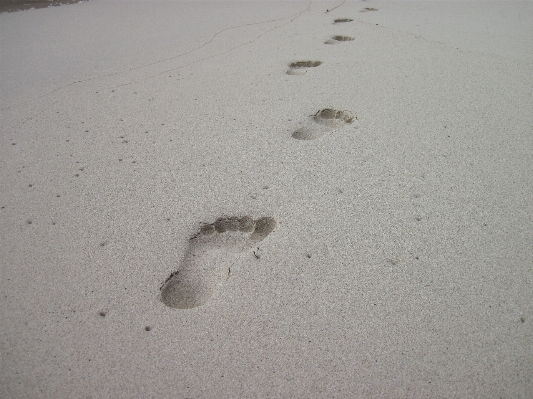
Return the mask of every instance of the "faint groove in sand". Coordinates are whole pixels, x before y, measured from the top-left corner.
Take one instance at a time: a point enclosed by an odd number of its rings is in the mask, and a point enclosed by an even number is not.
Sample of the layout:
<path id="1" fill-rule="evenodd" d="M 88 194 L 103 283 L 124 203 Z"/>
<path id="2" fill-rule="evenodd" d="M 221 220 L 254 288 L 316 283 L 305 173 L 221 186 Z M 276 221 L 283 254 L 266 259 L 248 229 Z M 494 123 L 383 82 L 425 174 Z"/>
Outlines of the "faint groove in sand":
<path id="1" fill-rule="evenodd" d="M 149 78 L 155 77 L 165 73 L 171 72 L 178 69 L 209 59 L 222 55 L 226 54 L 238 48 L 242 47 L 251 43 L 255 41 L 261 37 L 271 32 L 292 22 L 297 19 L 300 15 L 309 10 L 311 4 L 311 0 L 310 0 L 306 9 L 298 13 L 294 16 L 277 20 L 269 21 L 267 22 L 274 22 L 281 21 L 286 19 L 291 18 L 289 21 L 283 24 L 276 26 L 271 29 L 266 31 L 252 39 L 246 42 L 229 49 L 226 51 L 210 56 L 204 58 L 196 61 L 167 70 L 161 72 L 155 75 L 150 76 Z M 241 26 L 247 26 L 246 24 Z M 213 37 L 210 41 L 213 40 L 214 36 Z M 252 23 L 248 25 L 253 25 Z"/>
<path id="2" fill-rule="evenodd" d="M 206 42 L 195 48 L 175 56 L 138 66 L 107 74 L 89 78 L 77 80 L 57 88 L 49 92 L 26 101 L 8 106 L 0 109 L 0 111 L 7 110 L 12 108 L 30 103 L 32 101 L 45 98 L 61 90 L 79 83 L 83 83 L 118 75 L 139 69 L 170 61 L 184 56 L 199 50 L 211 43 L 218 35 L 226 31 L 247 26 L 259 25 L 267 23 L 282 21 L 291 18 L 288 22 L 275 27 L 244 43 L 234 47 L 226 51 L 174 68 L 161 72 L 147 78 L 150 78 L 206 60 L 221 55 L 225 54 L 238 48 L 253 42 L 262 36 L 276 29 L 286 25 L 294 21 L 305 12 L 309 10 L 313 0 L 309 0 L 307 8 L 289 17 L 253 23 L 246 24 L 225 28 L 217 32 Z M 32 116 L 20 124 L 14 127 L 20 126 L 43 111 L 40 112 Z M 119 87 L 124 86 L 129 84 L 116 86 Z"/>
<path id="3" fill-rule="evenodd" d="M 340 7 L 341 6 L 345 4 L 345 0 L 343 0 L 342 3 L 336 6 L 331 9 L 329 9 L 324 13 L 327 13 L 335 9 Z"/>

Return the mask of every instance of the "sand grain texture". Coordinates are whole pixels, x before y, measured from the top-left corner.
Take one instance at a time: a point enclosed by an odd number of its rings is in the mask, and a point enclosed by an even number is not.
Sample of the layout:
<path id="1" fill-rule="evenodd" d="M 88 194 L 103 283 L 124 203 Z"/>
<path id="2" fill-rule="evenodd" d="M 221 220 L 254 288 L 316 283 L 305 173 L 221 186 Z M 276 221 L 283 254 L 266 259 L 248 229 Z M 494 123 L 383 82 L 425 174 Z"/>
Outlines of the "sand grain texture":
<path id="1" fill-rule="evenodd" d="M 419 398 L 527 398 L 533 391 L 533 246 L 533 115 L 532 2 L 514 2 L 130 2 L 93 0 L 67 6 L 0 14 L 0 293 L 0 398 L 262 397 Z M 192 307 L 172 308 L 163 304 L 161 286 L 188 266 L 213 288 Z M 276 222 L 275 229 L 252 230 L 252 224 L 265 217 Z M 213 234 L 198 251 L 189 238 L 209 231 Z M 296 140 L 293 133 L 308 129 L 317 136 Z M 331 46 L 323 42 L 337 36 L 354 38 Z"/>

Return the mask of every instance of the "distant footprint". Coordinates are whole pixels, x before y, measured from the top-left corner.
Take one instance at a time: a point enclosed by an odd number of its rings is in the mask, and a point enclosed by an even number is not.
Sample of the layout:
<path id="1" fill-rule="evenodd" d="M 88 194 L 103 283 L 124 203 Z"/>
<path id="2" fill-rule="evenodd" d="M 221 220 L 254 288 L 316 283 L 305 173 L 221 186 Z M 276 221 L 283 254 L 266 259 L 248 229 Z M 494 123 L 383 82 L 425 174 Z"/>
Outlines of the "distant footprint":
<path id="1" fill-rule="evenodd" d="M 349 41 L 353 41 L 354 39 L 354 38 L 349 36 L 345 36 L 337 35 L 338 36 L 334 36 L 330 39 L 325 42 L 325 44 L 337 44 L 341 42 Z"/>
<path id="2" fill-rule="evenodd" d="M 197 234 L 190 239 L 188 248 L 181 268 L 170 275 L 161 288 L 161 299 L 164 304 L 172 308 L 185 309 L 197 307 L 205 304 L 227 279 L 230 273 L 230 267 L 239 257 L 241 253 L 253 247 L 271 233 L 276 226 L 276 221 L 270 217 L 265 217 L 255 220 L 247 215 L 243 217 L 225 217 L 217 219 L 214 223 L 203 225 Z"/>
<path id="3" fill-rule="evenodd" d="M 345 126 L 349 124 L 354 124 L 357 128 L 357 118 L 349 111 L 340 111 L 328 108 L 319 111 L 311 117 L 311 123 L 295 131 L 292 135 L 293 138 L 300 140 L 310 140 L 317 139 L 329 132 Z"/>
<path id="4" fill-rule="evenodd" d="M 378 9 L 374 8 L 365 8 L 359 11 L 361 12 L 365 12 L 374 11 L 378 11 Z"/>
<path id="5" fill-rule="evenodd" d="M 302 75 L 306 73 L 308 68 L 319 67 L 323 63 L 320 61 L 297 61 L 299 62 L 294 62 L 289 65 L 289 69 L 290 68 L 287 72 L 287 74 L 292 75 Z"/>
<path id="6" fill-rule="evenodd" d="M 334 22 L 335 24 L 340 23 L 352 22 L 353 20 L 354 19 L 346 18 L 337 18 L 339 19 L 335 19 Z"/>

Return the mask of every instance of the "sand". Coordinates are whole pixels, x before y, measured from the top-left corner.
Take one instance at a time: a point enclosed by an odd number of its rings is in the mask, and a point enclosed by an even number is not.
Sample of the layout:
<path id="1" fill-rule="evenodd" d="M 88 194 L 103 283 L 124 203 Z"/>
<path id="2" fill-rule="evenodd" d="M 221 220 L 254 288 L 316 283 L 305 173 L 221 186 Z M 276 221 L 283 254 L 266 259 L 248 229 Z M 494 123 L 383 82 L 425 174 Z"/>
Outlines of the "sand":
<path id="1" fill-rule="evenodd" d="M 65 6 L 0 14 L 0 169 L 1 353 L 0 398 L 210 398 L 269 397 L 404 398 L 529 398 L 533 389 L 533 78 L 533 4 L 529 2 L 130 2 L 93 0 Z"/>

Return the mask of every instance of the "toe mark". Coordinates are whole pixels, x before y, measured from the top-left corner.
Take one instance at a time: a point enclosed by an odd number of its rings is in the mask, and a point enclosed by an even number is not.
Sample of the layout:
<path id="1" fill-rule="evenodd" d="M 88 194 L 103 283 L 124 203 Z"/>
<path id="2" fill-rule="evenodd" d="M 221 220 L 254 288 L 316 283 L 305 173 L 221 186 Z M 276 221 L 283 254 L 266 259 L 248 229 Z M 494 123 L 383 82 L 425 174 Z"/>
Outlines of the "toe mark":
<path id="1" fill-rule="evenodd" d="M 353 20 L 354 19 L 346 18 L 337 18 L 339 19 L 335 19 L 334 23 L 341 23 L 352 22 Z"/>
<path id="2" fill-rule="evenodd" d="M 356 119 L 353 114 L 349 111 L 343 110 L 343 111 L 327 108 L 319 111 L 312 117 L 317 123 L 329 125 L 339 125 L 350 124 Z"/>
<path id="3" fill-rule="evenodd" d="M 338 35 L 333 37 L 333 39 L 337 41 L 353 41 L 354 39 L 354 38 L 349 36 L 345 36 Z"/>
<path id="4" fill-rule="evenodd" d="M 323 63 L 320 61 L 297 61 L 299 62 L 294 62 L 289 65 L 290 68 L 304 68 L 317 67 L 321 65 Z"/>

